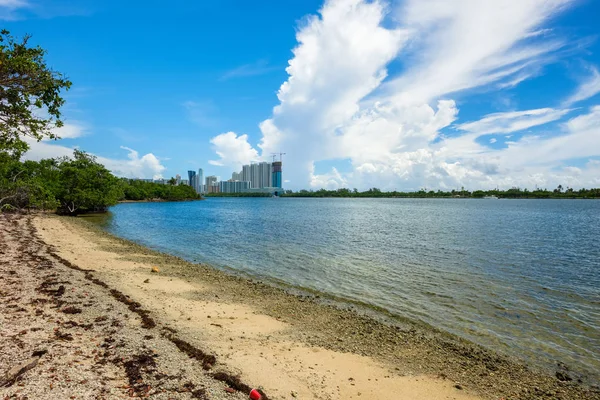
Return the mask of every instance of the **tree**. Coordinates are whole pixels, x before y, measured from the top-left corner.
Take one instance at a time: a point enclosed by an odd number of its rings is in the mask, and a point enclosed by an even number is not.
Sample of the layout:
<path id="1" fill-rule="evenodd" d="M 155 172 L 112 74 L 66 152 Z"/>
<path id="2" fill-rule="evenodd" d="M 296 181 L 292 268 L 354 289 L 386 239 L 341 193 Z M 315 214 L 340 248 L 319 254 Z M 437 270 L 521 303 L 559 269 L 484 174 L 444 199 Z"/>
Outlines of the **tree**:
<path id="1" fill-rule="evenodd" d="M 169 179 L 168 182 L 169 185 L 174 186 L 177 184 L 177 180 L 173 177 Z"/>
<path id="2" fill-rule="evenodd" d="M 24 138 L 30 138 L 38 141 L 44 138 L 58 139 L 53 129 L 63 125 L 60 109 L 65 101 L 61 96 L 61 91 L 70 89 L 71 82 L 61 74 L 50 69 L 44 59 L 46 52 L 39 46 L 32 47 L 28 45 L 29 36 L 24 37 L 22 41 L 15 40 L 7 30 L 1 30 L 0 35 L 0 150 L 13 155 L 18 159 L 29 147 Z"/>
<path id="3" fill-rule="evenodd" d="M 562 185 L 559 184 L 556 190 L 558 193 L 562 193 L 563 188 Z"/>
<path id="4" fill-rule="evenodd" d="M 74 159 L 66 158 L 60 158 L 58 168 L 59 172 L 57 193 L 56 197 L 60 204 L 58 211 L 64 214 L 74 215 L 85 212 L 101 212 L 106 210 L 109 206 L 114 205 L 123 197 L 123 190 L 120 181 L 101 164 L 96 161 L 96 157 L 79 150 L 74 150 Z"/>

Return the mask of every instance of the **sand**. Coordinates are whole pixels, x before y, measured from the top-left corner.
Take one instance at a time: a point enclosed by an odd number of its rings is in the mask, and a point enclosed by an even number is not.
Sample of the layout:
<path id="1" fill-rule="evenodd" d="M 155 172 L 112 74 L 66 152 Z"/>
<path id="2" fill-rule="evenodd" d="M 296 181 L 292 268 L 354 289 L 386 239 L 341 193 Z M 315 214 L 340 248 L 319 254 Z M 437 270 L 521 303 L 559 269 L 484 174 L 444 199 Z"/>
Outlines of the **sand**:
<path id="1" fill-rule="evenodd" d="M 545 372 L 533 371 L 520 363 L 417 323 L 407 321 L 397 324 L 381 322 L 351 310 L 338 309 L 325 299 L 293 296 L 280 289 L 227 274 L 204 265 L 193 265 L 171 256 L 160 254 L 101 232 L 90 224 L 79 219 L 39 215 L 31 220 L 42 246 L 46 246 L 67 264 L 92 271 L 93 277 L 107 286 L 95 288 L 97 301 L 103 307 L 114 300 L 108 290 L 116 290 L 138 303 L 157 326 L 147 329 L 140 327 L 140 314 L 131 316 L 129 320 L 139 320 L 131 332 L 120 333 L 122 342 L 129 342 L 129 357 L 151 349 L 157 360 L 172 358 L 186 363 L 187 377 L 178 380 L 180 387 L 189 381 L 197 387 L 207 388 L 206 397 L 248 395 L 237 391 L 232 394 L 224 391 L 228 385 L 210 378 L 216 369 L 238 376 L 251 387 L 261 387 L 271 399 L 478 399 L 523 398 L 600 399 L 600 393 L 571 381 L 561 381 Z M 201 362 L 185 357 L 166 340 L 171 334 L 206 353 L 216 356 L 216 363 L 206 372 Z M 144 343 L 138 331 L 151 331 L 153 336 L 163 337 L 164 343 Z M 116 363 L 111 374 L 126 381 L 122 366 Z M 102 398 L 118 398 L 120 385 L 116 384 Z M 163 363 L 164 373 L 176 375 L 173 364 Z M 188 396 L 190 392 L 177 392 L 177 396 Z M 132 388 L 120 389 L 126 396 Z M 9 366 L 0 365 L 0 373 Z M 157 388 L 152 396 L 161 395 Z"/>

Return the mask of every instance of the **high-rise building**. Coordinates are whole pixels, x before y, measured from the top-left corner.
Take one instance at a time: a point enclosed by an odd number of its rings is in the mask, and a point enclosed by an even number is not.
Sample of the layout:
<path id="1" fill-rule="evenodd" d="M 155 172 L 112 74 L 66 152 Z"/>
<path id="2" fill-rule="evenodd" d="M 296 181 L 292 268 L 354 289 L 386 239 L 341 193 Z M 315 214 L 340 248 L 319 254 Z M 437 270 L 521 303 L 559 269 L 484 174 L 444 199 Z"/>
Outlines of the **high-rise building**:
<path id="1" fill-rule="evenodd" d="M 243 181 L 243 172 L 234 172 L 233 171 L 231 180 L 234 181 Z"/>
<path id="2" fill-rule="evenodd" d="M 196 178 L 196 172 L 192 170 L 188 170 L 188 181 L 190 186 L 194 187 L 195 182 Z"/>
<path id="3" fill-rule="evenodd" d="M 282 188 L 282 163 L 281 161 L 277 161 L 272 163 L 272 187 L 278 188 Z"/>
<path id="4" fill-rule="evenodd" d="M 206 192 L 209 193 L 217 193 L 219 187 L 217 183 L 218 179 L 216 176 L 207 176 L 205 180 L 206 188 Z"/>
<path id="5" fill-rule="evenodd" d="M 271 173 L 271 164 L 267 162 L 262 162 L 258 164 L 259 175 L 258 184 L 257 188 L 262 188 L 271 187 L 272 178 Z"/>
<path id="6" fill-rule="evenodd" d="M 200 194 L 201 194 L 205 193 L 204 188 L 204 180 L 203 169 L 201 168 L 198 169 L 197 178 L 197 185 L 196 192 Z"/>
<path id="7" fill-rule="evenodd" d="M 250 187 L 250 182 L 246 181 L 220 181 L 219 184 L 219 189 L 221 193 L 239 193 L 247 191 Z"/>
<path id="8" fill-rule="evenodd" d="M 181 183 L 181 177 L 178 173 L 176 176 L 176 185 L 180 185 Z"/>
<path id="9" fill-rule="evenodd" d="M 250 177 L 251 187 L 254 188 L 259 188 L 259 179 L 260 175 L 259 166 L 257 163 L 252 163 L 250 166 Z"/>
<path id="10" fill-rule="evenodd" d="M 232 181 L 250 182 L 249 190 L 252 189 L 263 189 L 275 187 L 282 188 L 281 169 L 282 162 L 276 162 L 272 163 L 266 162 L 260 162 L 242 166 L 242 171 L 238 172 L 233 172 L 231 180 Z"/>
<path id="11" fill-rule="evenodd" d="M 251 181 L 251 178 L 250 165 L 244 165 L 242 168 L 242 181 Z"/>

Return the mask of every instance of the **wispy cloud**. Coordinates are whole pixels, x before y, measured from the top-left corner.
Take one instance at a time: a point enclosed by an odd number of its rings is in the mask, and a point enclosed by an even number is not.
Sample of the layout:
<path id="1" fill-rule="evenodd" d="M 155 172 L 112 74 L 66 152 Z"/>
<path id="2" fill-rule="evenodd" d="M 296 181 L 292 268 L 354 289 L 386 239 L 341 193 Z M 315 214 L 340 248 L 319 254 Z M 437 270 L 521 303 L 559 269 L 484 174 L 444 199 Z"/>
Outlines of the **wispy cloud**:
<path id="1" fill-rule="evenodd" d="M 52 1 L 46 0 L 0 0 L 0 20 L 19 20 L 26 19 L 30 17 L 47 19 L 56 17 L 71 16 L 87 16 L 93 13 L 88 1 L 81 1 L 75 2 L 68 0 L 56 0 Z"/>
<path id="2" fill-rule="evenodd" d="M 0 0 L 0 20 L 15 20 L 20 18 L 18 10 L 28 8 L 32 5 L 26 0 Z"/>
<path id="3" fill-rule="evenodd" d="M 190 100 L 183 103 L 182 104 L 189 120 L 198 125 L 204 127 L 212 127 L 216 125 L 217 121 L 217 115 L 218 109 L 211 100 L 194 101 Z"/>
<path id="4" fill-rule="evenodd" d="M 456 125 L 459 130 L 471 133 L 476 133 L 480 135 L 495 133 L 507 133 L 516 132 L 552 122 L 558 120 L 571 111 L 570 109 L 561 109 L 544 108 L 540 109 L 489 114 L 477 121 Z"/>
<path id="5" fill-rule="evenodd" d="M 139 142 L 144 141 L 144 137 L 143 135 L 141 136 L 134 133 L 126 129 L 118 127 L 114 127 L 109 129 L 111 133 L 122 141 L 129 142 Z"/>
<path id="6" fill-rule="evenodd" d="M 28 6 L 28 2 L 25 0 L 0 0 L 0 7 L 11 8 L 19 8 Z"/>
<path id="7" fill-rule="evenodd" d="M 263 59 L 264 60 L 259 60 L 253 63 L 241 65 L 226 72 L 220 77 L 221 81 L 237 78 L 255 76 L 266 74 L 273 71 L 282 69 L 279 67 L 269 65 L 268 61 Z"/>
<path id="8" fill-rule="evenodd" d="M 569 105 L 585 100 L 594 96 L 600 92 L 600 74 L 598 70 L 595 66 L 590 66 L 589 69 L 590 73 L 581 83 L 574 93 L 565 100 L 564 104 L 568 106 Z"/>

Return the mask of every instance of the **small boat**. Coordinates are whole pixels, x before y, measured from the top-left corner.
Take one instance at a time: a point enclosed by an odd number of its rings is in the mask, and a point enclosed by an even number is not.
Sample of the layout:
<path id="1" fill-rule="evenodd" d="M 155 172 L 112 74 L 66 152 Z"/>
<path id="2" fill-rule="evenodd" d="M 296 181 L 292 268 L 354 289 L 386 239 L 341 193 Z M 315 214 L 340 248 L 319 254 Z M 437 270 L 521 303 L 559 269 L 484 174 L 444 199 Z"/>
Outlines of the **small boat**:
<path id="1" fill-rule="evenodd" d="M 489 196 L 484 196 L 483 199 L 498 199 L 498 197 L 494 195 L 487 195 Z"/>

